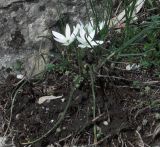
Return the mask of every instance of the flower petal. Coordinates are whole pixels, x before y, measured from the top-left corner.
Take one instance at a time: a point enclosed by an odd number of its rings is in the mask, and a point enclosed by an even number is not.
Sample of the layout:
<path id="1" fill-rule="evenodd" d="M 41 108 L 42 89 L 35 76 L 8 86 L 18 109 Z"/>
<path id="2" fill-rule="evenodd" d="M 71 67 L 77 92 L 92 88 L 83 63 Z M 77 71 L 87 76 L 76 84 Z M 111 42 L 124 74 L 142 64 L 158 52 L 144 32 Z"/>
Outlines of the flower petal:
<path id="1" fill-rule="evenodd" d="M 80 30 L 80 37 L 83 38 L 85 37 L 86 32 L 83 25 L 82 27 L 81 25 Z"/>
<path id="2" fill-rule="evenodd" d="M 92 41 L 95 35 L 95 30 L 93 30 L 93 31 L 89 33 L 88 38 L 87 38 L 90 43 L 91 39 Z"/>
<path id="3" fill-rule="evenodd" d="M 105 25 L 105 21 L 103 21 L 99 23 L 99 29 L 102 30 L 103 29 Z"/>
<path id="4" fill-rule="evenodd" d="M 99 46 L 97 45 L 103 44 L 103 41 L 97 41 L 99 40 L 90 42 L 91 45 L 94 46 Z"/>
<path id="5" fill-rule="evenodd" d="M 71 32 L 70 27 L 67 23 L 65 33 L 67 39 L 69 39 L 71 35 Z"/>
<path id="6" fill-rule="evenodd" d="M 95 41 L 91 41 L 90 44 L 92 46 L 97 46 L 98 45 Z"/>
<path id="7" fill-rule="evenodd" d="M 52 32 L 52 33 L 56 38 L 61 40 L 65 40 L 67 38 L 65 36 L 57 32 L 53 31 Z"/>
<path id="8" fill-rule="evenodd" d="M 79 44 L 78 47 L 82 48 L 86 48 L 88 46 L 82 45 L 84 44 Z"/>
<path id="9" fill-rule="evenodd" d="M 61 45 L 68 46 L 71 44 L 68 42 L 64 43 Z"/>
<path id="10" fill-rule="evenodd" d="M 96 40 L 95 42 L 99 45 L 103 44 L 104 42 L 105 41 Z"/>
<path id="11" fill-rule="evenodd" d="M 87 26 L 85 26 L 89 34 L 94 30 L 93 18 L 90 18 L 90 22 L 87 24 L 85 25 Z"/>
<path id="12" fill-rule="evenodd" d="M 86 44 L 87 43 L 85 39 L 86 38 L 82 38 L 78 36 L 77 35 L 77 40 L 82 44 Z"/>
<path id="13" fill-rule="evenodd" d="M 55 38 L 53 39 L 60 43 L 65 43 L 67 41 L 65 40 L 67 39 L 63 40 L 57 38 Z"/>
<path id="14" fill-rule="evenodd" d="M 79 23 L 80 27 L 84 27 L 84 25 L 80 20 Z"/>
<path id="15" fill-rule="evenodd" d="M 135 13 L 138 13 L 141 9 L 143 6 L 145 2 L 145 0 L 138 0 L 136 4 Z"/>
<path id="16" fill-rule="evenodd" d="M 79 31 L 79 27 L 81 26 L 77 25 L 76 28 L 75 26 L 72 34 L 70 37 L 71 42 L 73 42 L 77 35 Z"/>

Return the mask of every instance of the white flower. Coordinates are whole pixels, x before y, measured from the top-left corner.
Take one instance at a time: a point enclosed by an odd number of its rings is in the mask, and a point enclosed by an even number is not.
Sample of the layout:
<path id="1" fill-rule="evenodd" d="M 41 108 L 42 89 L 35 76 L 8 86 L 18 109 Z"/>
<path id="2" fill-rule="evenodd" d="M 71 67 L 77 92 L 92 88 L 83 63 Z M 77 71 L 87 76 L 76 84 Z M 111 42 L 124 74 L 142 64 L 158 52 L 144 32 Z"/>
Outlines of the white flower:
<path id="1" fill-rule="evenodd" d="M 127 71 L 132 70 L 136 70 L 140 68 L 140 65 L 133 63 L 135 64 L 130 64 L 126 66 L 126 70 L 129 70 Z"/>
<path id="2" fill-rule="evenodd" d="M 95 32 L 96 32 L 93 25 L 93 21 L 91 19 L 91 22 L 84 26 L 81 22 L 81 24 L 79 30 L 80 28 L 80 32 L 79 35 L 81 36 L 77 36 L 77 40 L 78 40 L 80 44 L 77 46 L 81 48 L 87 48 L 85 47 L 90 48 L 104 43 L 102 42 L 104 41 L 98 41 L 100 40 L 93 41 L 93 40 L 95 36 Z"/>
<path id="3" fill-rule="evenodd" d="M 94 30 L 96 30 L 96 26 L 97 27 L 97 31 L 99 32 L 100 31 L 104 28 L 105 24 L 105 21 L 102 21 L 98 23 L 98 26 L 97 26 L 94 25 L 93 18 L 90 18 L 90 22 L 87 24 L 86 24 L 85 28 L 90 32 Z"/>
<path id="4" fill-rule="evenodd" d="M 54 34 L 54 39 L 58 42 L 62 43 L 64 46 L 67 46 L 71 44 L 75 39 L 77 34 L 78 34 L 79 28 L 79 24 L 75 27 L 73 27 L 73 32 L 71 35 L 71 30 L 69 25 L 67 23 L 65 31 L 65 36 L 55 31 L 52 31 L 53 36 Z"/>
<path id="5" fill-rule="evenodd" d="M 95 30 L 94 25 L 93 18 L 90 18 L 89 24 L 88 22 L 85 26 L 81 23 L 81 24 L 84 28 L 85 30 L 89 32 L 93 32 Z"/>

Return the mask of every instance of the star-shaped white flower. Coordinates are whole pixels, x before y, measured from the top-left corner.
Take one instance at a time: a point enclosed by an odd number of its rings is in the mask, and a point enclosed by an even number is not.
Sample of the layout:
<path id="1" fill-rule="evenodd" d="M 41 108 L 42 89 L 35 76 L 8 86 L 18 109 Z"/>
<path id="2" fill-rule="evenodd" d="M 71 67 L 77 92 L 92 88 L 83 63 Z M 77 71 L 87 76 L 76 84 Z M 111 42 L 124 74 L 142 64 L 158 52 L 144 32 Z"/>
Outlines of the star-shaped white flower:
<path id="1" fill-rule="evenodd" d="M 85 30 L 89 32 L 93 32 L 95 30 L 94 21 L 93 23 L 93 18 L 90 18 L 89 24 L 88 22 L 85 26 L 82 24 L 81 25 Z"/>
<path id="2" fill-rule="evenodd" d="M 71 44 L 75 39 L 79 31 L 79 24 L 75 27 L 74 25 L 73 29 L 73 33 L 71 35 L 71 30 L 69 25 L 67 23 L 65 31 L 65 36 L 55 31 L 52 31 L 53 37 L 54 35 L 54 40 L 56 40 L 56 41 L 61 43 L 65 46 L 67 46 Z"/>
<path id="3" fill-rule="evenodd" d="M 79 35 L 81 36 L 77 36 L 77 40 L 78 40 L 80 44 L 79 43 L 78 47 L 83 48 L 91 48 L 98 45 L 103 44 L 103 41 L 96 40 L 96 41 L 93 40 L 95 36 L 95 32 L 96 32 L 93 26 L 93 22 L 91 21 L 90 23 L 84 26 L 81 22 L 81 24 L 79 30 L 80 28 L 80 32 Z"/>

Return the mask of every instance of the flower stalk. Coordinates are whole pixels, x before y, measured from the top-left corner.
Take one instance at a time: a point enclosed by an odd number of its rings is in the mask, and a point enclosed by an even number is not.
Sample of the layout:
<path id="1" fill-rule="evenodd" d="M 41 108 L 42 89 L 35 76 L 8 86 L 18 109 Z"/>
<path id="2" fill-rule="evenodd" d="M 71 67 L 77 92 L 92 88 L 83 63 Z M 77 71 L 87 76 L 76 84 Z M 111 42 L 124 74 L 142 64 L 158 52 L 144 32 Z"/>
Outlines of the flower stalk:
<path id="1" fill-rule="evenodd" d="M 93 102 L 93 119 L 97 118 L 96 117 L 96 98 L 95 94 L 94 83 L 93 70 L 93 66 L 89 66 L 90 71 L 91 85 L 92 90 Z M 97 143 L 97 128 L 95 124 L 94 125 L 93 131 L 94 133 L 94 143 Z"/>

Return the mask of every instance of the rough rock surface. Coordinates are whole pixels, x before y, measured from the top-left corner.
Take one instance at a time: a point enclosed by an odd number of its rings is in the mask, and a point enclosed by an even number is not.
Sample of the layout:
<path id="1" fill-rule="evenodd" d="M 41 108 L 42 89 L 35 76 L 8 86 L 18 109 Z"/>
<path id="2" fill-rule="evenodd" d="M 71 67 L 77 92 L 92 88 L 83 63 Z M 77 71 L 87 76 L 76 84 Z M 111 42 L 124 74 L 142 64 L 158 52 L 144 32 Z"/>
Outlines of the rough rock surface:
<path id="1" fill-rule="evenodd" d="M 57 26 L 58 26 L 59 16 L 61 12 L 61 17 L 64 17 L 67 21 L 71 20 L 72 22 L 76 21 L 78 16 L 84 16 L 85 12 L 84 2 L 76 0 L 0 0 L 0 57 L 0 68 L 3 66 L 11 66 L 17 59 L 21 59 L 30 57 L 31 55 L 36 54 L 39 49 L 41 52 L 52 49 L 54 42 L 51 35 L 51 30 Z M 43 36 L 48 36 L 46 37 Z"/>

